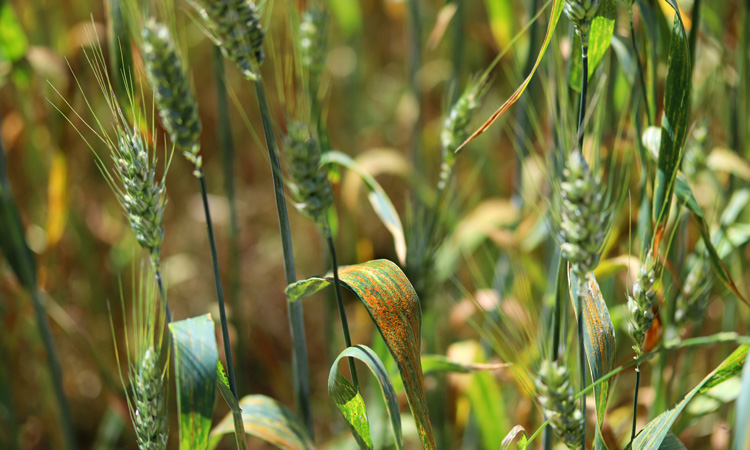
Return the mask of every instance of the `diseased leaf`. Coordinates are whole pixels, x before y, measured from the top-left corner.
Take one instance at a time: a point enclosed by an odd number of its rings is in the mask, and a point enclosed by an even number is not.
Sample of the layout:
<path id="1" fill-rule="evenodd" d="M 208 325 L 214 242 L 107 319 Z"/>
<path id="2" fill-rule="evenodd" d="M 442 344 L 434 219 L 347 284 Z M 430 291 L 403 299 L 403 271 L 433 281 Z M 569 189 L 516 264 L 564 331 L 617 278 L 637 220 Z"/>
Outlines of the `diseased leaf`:
<path id="1" fill-rule="evenodd" d="M 691 80 L 692 72 L 689 47 L 686 33 L 679 10 L 674 0 L 666 0 L 676 10 L 669 50 L 669 59 L 664 98 L 664 113 L 662 121 L 662 129 L 653 199 L 654 233 L 653 247 L 658 257 L 659 247 L 670 209 L 675 181 L 684 149 L 684 145 L 687 132 L 690 104 Z"/>
<path id="2" fill-rule="evenodd" d="M 356 161 L 346 154 L 337 151 L 331 150 L 322 155 L 321 160 L 321 164 L 325 165 L 330 164 L 337 164 L 358 173 L 369 189 L 368 198 L 376 214 L 394 238 L 394 245 L 397 256 L 401 264 L 405 265 L 407 249 L 403 227 L 399 216 L 389 197 L 374 177 L 358 165 Z"/>
<path id="3" fill-rule="evenodd" d="M 175 375 L 179 420 L 180 450 L 188 450 L 207 448 L 215 402 L 218 354 L 214 331 L 214 323 L 210 314 L 170 323 L 169 328 L 173 338 Z"/>
<path id="4" fill-rule="evenodd" d="M 616 0 L 602 0 L 597 11 L 595 18 L 592 20 L 589 34 L 588 61 L 588 77 L 590 78 L 598 64 L 601 62 L 610 46 L 614 32 L 616 13 Z M 576 35 L 573 51 L 571 58 L 571 66 L 569 80 L 570 87 L 579 92 L 581 87 L 582 73 L 581 42 L 580 37 Z"/>
<path id="5" fill-rule="evenodd" d="M 279 448 L 289 450 L 314 450 L 312 440 L 308 437 L 304 426 L 290 410 L 282 404 L 272 398 L 262 395 L 249 395 L 239 400 L 245 433 L 259 438 Z M 224 435 L 234 432 L 234 421 L 231 412 L 212 430 L 208 449 L 212 450 L 216 447 Z"/>
<path id="6" fill-rule="evenodd" d="M 582 285 L 583 289 L 579 292 L 579 282 L 573 271 L 569 271 L 572 304 L 577 317 L 577 299 L 579 295 L 583 296 L 582 303 L 585 332 L 584 337 L 584 345 L 590 371 L 594 382 L 615 368 L 616 343 L 614 329 L 606 303 L 593 273 L 588 274 Z M 594 388 L 594 394 L 597 418 L 596 448 L 607 448 L 601 435 L 602 428 L 608 400 L 611 381 L 607 380 Z"/>
<path id="7" fill-rule="evenodd" d="M 463 143 L 459 147 L 456 152 L 483 133 L 513 105 L 520 97 L 526 89 L 541 61 L 552 38 L 554 31 L 562 13 L 562 7 L 565 0 L 553 0 L 551 14 L 546 33 L 543 43 L 535 63 L 531 71 L 519 87 L 506 102 L 501 105 L 495 113 L 476 131 Z"/>
<path id="8" fill-rule="evenodd" d="M 350 430 L 361 448 L 371 449 L 372 445 L 365 405 L 362 397 L 346 378 L 341 375 L 338 369 L 339 362 L 344 358 L 354 358 L 360 360 L 370 369 L 377 379 L 387 406 L 386 410 L 390 420 L 396 448 L 400 450 L 404 448 L 400 414 L 398 406 L 398 399 L 383 363 L 374 351 L 368 347 L 362 345 L 358 345 L 346 349 L 337 357 L 330 371 L 328 381 L 328 391 L 345 420 Z"/>
<path id="9" fill-rule="evenodd" d="M 702 393 L 736 375 L 741 371 L 746 359 L 748 349 L 748 345 L 741 345 L 713 371 L 679 401 L 674 405 L 659 415 L 646 425 L 633 441 L 632 448 L 636 450 L 656 450 L 661 448 L 668 435 L 669 430 L 677 418 L 687 405 L 697 394 Z"/>
<path id="10" fill-rule="evenodd" d="M 422 316 L 419 300 L 413 287 L 399 267 L 389 260 L 376 260 L 365 263 L 339 268 L 339 280 L 358 297 L 369 313 L 398 367 L 423 446 L 429 450 L 436 449 L 427 407 L 420 353 Z M 332 274 L 321 277 L 315 277 L 289 285 L 286 290 L 286 294 L 289 299 L 298 299 L 313 294 L 333 281 Z M 327 283 L 314 282 L 314 279 L 327 281 Z"/>
<path id="11" fill-rule="evenodd" d="M 709 227 L 704 214 L 701 208 L 698 204 L 690 188 L 687 180 L 683 174 L 679 173 L 676 178 L 675 185 L 675 194 L 680 202 L 682 202 L 691 212 L 698 222 L 700 233 L 709 255 L 709 261 L 717 276 L 734 295 L 747 304 L 749 303 L 739 291 L 727 268 L 723 263 L 719 254 L 711 241 Z"/>

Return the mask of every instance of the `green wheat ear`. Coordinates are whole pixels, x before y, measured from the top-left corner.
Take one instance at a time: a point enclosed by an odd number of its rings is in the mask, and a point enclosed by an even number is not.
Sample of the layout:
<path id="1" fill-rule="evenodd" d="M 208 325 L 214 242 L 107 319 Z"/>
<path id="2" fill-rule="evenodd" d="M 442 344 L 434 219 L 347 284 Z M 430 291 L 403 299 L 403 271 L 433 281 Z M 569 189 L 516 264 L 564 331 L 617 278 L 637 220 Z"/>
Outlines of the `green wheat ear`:
<path id="1" fill-rule="evenodd" d="M 570 383 L 570 376 L 565 366 L 560 366 L 556 361 L 552 362 L 545 360 L 541 365 L 536 383 L 540 403 L 543 409 L 544 416 L 548 421 L 557 436 L 571 449 L 578 449 L 581 445 L 582 436 L 584 432 L 584 423 L 582 414 L 576 403 L 573 388 Z"/>
<path id="2" fill-rule="evenodd" d="M 256 6 L 251 0 L 188 0 L 201 16 L 210 36 L 226 58 L 234 62 L 246 78 L 253 81 L 259 78 L 258 68 L 264 58 L 264 53 L 262 47 L 265 34 L 261 26 L 260 19 Z"/>
<path id="3" fill-rule="evenodd" d="M 112 154 L 116 168 L 116 176 L 120 184 L 114 190 L 119 201 L 126 212 L 130 226 L 133 231 L 140 246 L 148 251 L 158 268 L 160 250 L 164 237 L 164 227 L 163 222 L 166 199 L 166 190 L 164 178 L 158 179 L 156 175 L 156 160 L 153 154 L 149 156 L 148 147 L 143 137 L 135 131 L 128 133 L 123 133 L 121 129 L 117 145 Z"/>
<path id="4" fill-rule="evenodd" d="M 580 152 L 576 149 L 569 156 L 563 171 L 563 180 L 560 185 L 560 234 L 561 248 L 563 255 L 571 264 L 571 269 L 579 275 L 581 279 L 598 265 L 601 249 L 603 245 L 608 231 L 609 209 L 606 200 L 604 187 L 599 174 L 592 172 Z"/>
<path id="5" fill-rule="evenodd" d="M 637 278 L 633 286 L 632 292 L 628 299 L 628 310 L 630 314 L 628 330 L 635 341 L 633 348 L 637 358 L 643 354 L 643 346 L 646 334 L 653 324 L 654 315 L 652 310 L 656 299 L 656 293 L 654 286 L 659 268 L 655 260 L 651 251 L 649 251 L 639 270 Z"/>
<path id="6" fill-rule="evenodd" d="M 300 59 L 302 67 L 309 73 L 310 79 L 317 83 L 325 67 L 327 48 L 327 12 L 318 5 L 314 5 L 303 13 L 302 12 L 300 24 Z"/>
<path id="7" fill-rule="evenodd" d="M 563 7 L 563 11 L 573 25 L 576 33 L 581 36 L 584 46 L 588 46 L 588 35 L 590 30 L 591 22 L 595 16 L 601 0 L 566 0 Z"/>
<path id="8" fill-rule="evenodd" d="M 181 60 L 178 55 L 168 28 L 164 25 L 150 19 L 143 28 L 142 33 L 143 42 L 142 46 L 144 63 L 164 127 L 177 147 L 181 149 L 188 160 L 195 165 L 195 169 L 199 170 L 202 165 L 202 160 L 199 154 L 200 146 L 200 137 L 202 126 L 198 112 L 198 106 L 189 84 L 187 75 Z"/>
<path id="9" fill-rule="evenodd" d="M 297 122 L 292 122 L 289 126 L 287 134 L 284 140 L 284 155 L 286 160 L 290 186 L 298 202 L 296 206 L 301 213 L 314 221 L 320 226 L 324 226 L 326 222 L 326 212 L 333 202 L 332 188 L 325 171 L 320 166 L 320 150 L 316 141 L 312 138 L 309 128 L 304 124 Z"/>
<path id="10" fill-rule="evenodd" d="M 118 370 L 126 395 L 130 417 L 135 430 L 138 447 L 142 450 L 162 450 L 167 448 L 168 434 L 168 375 L 169 347 L 165 346 L 164 335 L 166 312 L 162 307 L 154 278 L 150 275 L 149 271 L 141 269 L 133 282 L 133 299 L 129 309 L 132 322 L 132 334 L 128 332 L 127 322 L 125 326 L 125 341 L 127 352 L 127 375 L 129 383 L 129 388 L 122 375 L 122 371 Z M 115 345 L 115 352 L 118 366 L 120 370 L 120 357 Z M 124 298 L 121 302 L 124 318 L 126 309 Z M 112 326 L 113 335 L 114 339 L 114 326 Z"/>

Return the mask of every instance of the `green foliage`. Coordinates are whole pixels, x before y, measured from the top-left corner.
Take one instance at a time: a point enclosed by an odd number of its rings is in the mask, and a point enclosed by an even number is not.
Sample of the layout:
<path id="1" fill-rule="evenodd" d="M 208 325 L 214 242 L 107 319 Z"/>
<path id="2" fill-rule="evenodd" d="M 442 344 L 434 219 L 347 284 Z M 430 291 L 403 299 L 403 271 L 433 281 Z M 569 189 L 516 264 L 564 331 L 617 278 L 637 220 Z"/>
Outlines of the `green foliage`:
<path id="1" fill-rule="evenodd" d="M 188 450 L 207 448 L 215 402 L 218 354 L 214 331 L 214 323 L 209 313 L 195 318 L 170 323 L 169 328 L 174 344 L 175 381 L 179 414 L 180 450 Z"/>

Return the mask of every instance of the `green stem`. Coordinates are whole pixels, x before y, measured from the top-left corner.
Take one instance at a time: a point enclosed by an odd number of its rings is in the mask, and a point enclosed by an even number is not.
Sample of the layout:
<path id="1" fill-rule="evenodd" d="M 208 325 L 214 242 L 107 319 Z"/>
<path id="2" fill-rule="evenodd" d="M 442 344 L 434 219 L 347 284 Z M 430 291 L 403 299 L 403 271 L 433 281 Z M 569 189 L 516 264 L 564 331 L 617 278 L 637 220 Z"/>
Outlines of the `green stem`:
<path id="1" fill-rule="evenodd" d="M 337 259 L 333 237 L 328 223 L 325 223 L 323 227 L 331 258 L 335 290 L 338 308 L 345 344 L 347 348 L 352 346 L 348 323 L 343 301 L 343 297 L 341 291 L 341 283 L 339 279 Z M 353 385 L 355 390 L 359 391 L 359 383 L 353 358 L 347 358 Z"/>
<path id="2" fill-rule="evenodd" d="M 272 125 L 272 121 L 268 107 L 262 80 L 260 78 L 254 82 L 257 100 L 260 111 L 268 153 L 272 171 L 273 183 L 283 251 L 285 273 L 287 284 L 291 284 L 296 281 L 296 277 L 292 244 L 283 183 L 280 166 Z M 292 357 L 295 397 L 297 407 L 311 437 L 313 436 L 313 421 L 310 398 L 309 374 L 302 302 L 288 302 L 288 317 L 292 342 Z"/>
<path id="3" fill-rule="evenodd" d="M 584 130 L 584 121 L 586 113 L 586 103 L 588 80 L 588 46 L 584 43 L 582 46 L 582 73 L 581 92 L 578 125 L 578 147 L 579 151 L 583 152 Z"/>
<path id="4" fill-rule="evenodd" d="M 694 0 L 693 4 L 691 22 L 692 20 L 692 26 L 689 35 L 689 47 L 691 55 L 692 66 L 695 67 L 695 62 L 697 47 L 697 41 L 698 33 L 700 28 L 701 14 L 701 0 Z"/>
<path id="5" fill-rule="evenodd" d="M 422 168 L 421 147 L 421 133 L 422 110 L 420 98 L 420 84 L 418 78 L 418 74 L 421 64 L 421 29 L 419 0 L 408 0 L 409 16 L 411 24 L 409 66 L 409 89 L 414 99 L 417 103 L 417 116 L 413 128 L 413 160 L 415 169 L 419 172 Z"/>
<path id="6" fill-rule="evenodd" d="M 228 298 L 233 311 L 232 321 L 236 330 L 240 331 L 240 311 L 239 298 L 240 284 L 239 280 L 240 270 L 239 232 L 234 175 L 234 146 L 231 131 L 223 56 L 219 47 L 214 46 L 214 62 L 216 85 L 219 142 L 222 153 L 222 163 L 224 179 L 224 186 L 229 206 L 229 240 L 230 254 L 229 275 L 230 285 Z M 242 336 L 238 336 L 237 343 L 238 365 L 241 371 L 244 366 L 243 361 L 245 357 L 244 344 L 245 340 Z"/>
<path id="7" fill-rule="evenodd" d="M 168 304 L 166 292 L 163 282 L 160 266 L 158 262 L 158 257 L 152 256 L 152 265 L 161 301 L 165 309 L 165 315 L 166 323 L 168 324 L 172 322 L 172 317 L 171 310 Z"/>
<path id="8" fill-rule="evenodd" d="M 640 88 L 643 98 L 644 106 L 648 119 L 648 123 L 649 125 L 653 124 L 653 120 L 647 94 L 646 82 L 645 81 L 643 69 L 638 50 L 634 25 L 633 20 L 633 13 L 631 8 L 629 13 L 631 41 L 634 53 L 634 58 L 636 61 L 636 68 L 640 84 Z"/>
<path id="9" fill-rule="evenodd" d="M 633 412 L 631 432 L 631 444 L 634 439 L 636 434 L 637 422 L 637 410 L 639 389 L 641 372 L 640 371 L 640 365 L 636 365 L 636 370 L 635 368 L 636 376 L 635 387 L 633 401 Z"/>
<path id="10" fill-rule="evenodd" d="M 30 292 L 35 312 L 35 316 L 43 344 L 46 352 L 51 375 L 53 388 L 58 407 L 65 448 L 72 450 L 77 449 L 72 421 L 72 416 L 67 398 L 65 396 L 62 381 L 62 370 L 58 354 L 51 331 L 45 308 L 39 290 L 35 287 Z"/>
<path id="11" fill-rule="evenodd" d="M 224 297 L 221 281 L 215 237 L 209 207 L 205 177 L 202 168 L 197 168 L 201 192 L 211 253 L 214 277 L 217 295 L 225 354 L 227 365 L 227 369 L 230 388 L 236 400 L 238 400 L 238 395 L 234 367 L 231 350 L 227 319 L 225 310 Z"/>

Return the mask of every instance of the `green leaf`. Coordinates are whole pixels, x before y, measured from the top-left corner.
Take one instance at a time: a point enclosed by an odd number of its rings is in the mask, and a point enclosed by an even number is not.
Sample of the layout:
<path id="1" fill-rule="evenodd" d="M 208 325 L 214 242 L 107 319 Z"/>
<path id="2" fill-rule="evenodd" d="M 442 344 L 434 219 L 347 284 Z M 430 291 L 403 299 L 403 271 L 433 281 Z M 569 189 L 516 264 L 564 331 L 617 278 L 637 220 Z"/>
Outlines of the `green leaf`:
<path id="1" fill-rule="evenodd" d="M 682 442 L 672 433 L 668 433 L 664 440 L 660 445 L 659 450 L 682 450 L 686 448 Z"/>
<path id="2" fill-rule="evenodd" d="M 723 361 L 720 365 L 689 392 L 678 402 L 648 423 L 636 437 L 631 448 L 638 450 L 656 450 L 661 448 L 668 435 L 669 429 L 686 406 L 696 395 L 702 393 L 736 375 L 742 370 L 742 366 L 745 362 L 748 350 L 748 345 L 742 345 Z"/>
<path id="3" fill-rule="evenodd" d="M 330 164 L 337 164 L 355 172 L 362 178 L 369 190 L 368 198 L 376 214 L 380 219 L 383 224 L 393 236 L 395 249 L 398 258 L 401 264 L 405 265 L 407 249 L 403 227 L 398 213 L 395 208 L 390 199 L 378 182 L 354 160 L 349 156 L 343 153 L 337 151 L 331 150 L 322 155 L 321 160 L 321 164 L 325 165 Z"/>
<path id="4" fill-rule="evenodd" d="M 257 437 L 279 448 L 289 450 L 310 450 L 314 449 L 312 441 L 307 434 L 304 426 L 290 410 L 282 404 L 272 398 L 262 395 L 251 395 L 241 398 L 238 405 L 242 411 L 242 420 L 245 432 L 249 435 Z M 212 450 L 216 447 L 224 435 L 235 432 L 233 416 L 230 412 L 212 431 L 208 449 Z"/>
<path id="5" fill-rule="evenodd" d="M 221 362 L 217 360 L 217 386 L 222 396 L 227 404 L 230 408 L 234 426 L 234 432 L 238 450 L 242 450 L 246 449 L 244 424 L 242 418 L 242 411 L 237 400 L 232 392 L 223 366 Z"/>
<path id="6" fill-rule="evenodd" d="M 606 303 L 593 273 L 588 273 L 586 279 L 579 281 L 573 272 L 569 271 L 571 295 L 574 310 L 578 315 L 577 306 L 577 297 L 582 294 L 582 303 L 585 332 L 584 337 L 584 346 L 593 382 L 615 369 L 615 358 L 616 346 L 614 329 Z M 601 435 L 601 431 L 608 401 L 611 381 L 607 380 L 594 388 L 594 394 L 597 416 L 596 448 L 607 448 Z M 579 287 L 583 288 L 580 292 Z"/>
<path id="7" fill-rule="evenodd" d="M 653 247 L 657 253 L 666 224 L 670 209 L 675 181 L 682 156 L 687 132 L 690 104 L 691 80 L 691 65 L 688 41 L 679 10 L 674 0 L 666 0 L 676 10 L 669 50 L 669 65 L 664 96 L 664 115 L 662 121 L 662 129 L 653 199 L 653 214 L 655 219 Z"/>
<path id="8" fill-rule="evenodd" d="M 412 285 L 398 266 L 389 260 L 376 260 L 365 263 L 339 268 L 339 277 L 341 282 L 356 295 L 366 308 L 386 344 L 398 367 L 423 446 L 428 450 L 436 449 L 427 407 L 420 353 L 422 315 L 418 297 Z M 286 290 L 287 297 L 293 301 L 312 294 L 333 282 L 333 275 L 329 274 L 324 277 L 315 277 L 289 285 Z M 313 280 L 323 280 L 327 283 L 321 283 Z"/>
<path id="9" fill-rule="evenodd" d="M 485 4 L 490 27 L 492 33 L 498 48 L 504 48 L 511 42 L 513 35 L 513 29 L 516 17 L 513 10 L 513 2 L 510 0 L 485 0 Z"/>
<path id="10" fill-rule="evenodd" d="M 563 4 L 565 0 L 553 0 L 550 20 L 548 24 L 547 29 L 543 43 L 534 65 L 531 71 L 522 83 L 506 102 L 502 104 L 490 118 L 461 145 L 457 151 L 482 134 L 514 104 L 518 100 L 525 90 L 530 82 L 544 55 L 554 34 L 554 31 L 562 13 Z"/>
<path id="11" fill-rule="evenodd" d="M 746 450 L 750 442 L 750 362 L 746 361 L 743 368 L 741 378 L 741 389 L 735 405 L 735 438 L 732 448 L 734 450 Z"/>
<path id="12" fill-rule="evenodd" d="M 731 292 L 735 294 L 740 299 L 747 304 L 748 302 L 739 291 L 727 268 L 723 263 L 718 252 L 711 241 L 709 227 L 704 214 L 700 206 L 697 202 L 690 188 L 687 180 L 681 172 L 676 176 L 675 189 L 675 194 L 679 201 L 683 203 L 698 221 L 699 229 L 700 233 L 709 255 L 709 260 L 717 276 Z"/>
<path id="13" fill-rule="evenodd" d="M 6 2 L 0 2 L 0 61 L 14 62 L 23 57 L 28 47 L 28 41 L 23 29 L 19 23 L 16 15 L 10 3 Z"/>
<path id="14" fill-rule="evenodd" d="M 517 438 L 520 433 L 521 437 L 516 445 L 519 450 L 524 450 L 528 444 L 526 431 L 524 427 L 520 425 L 515 425 L 511 430 L 506 436 L 503 440 L 501 446 L 501 450 L 507 450 L 512 442 Z"/>
<path id="15" fill-rule="evenodd" d="M 341 28 L 348 37 L 352 37 L 355 32 L 362 29 L 362 14 L 359 1 L 345 0 L 329 0 L 327 3 L 330 7 Z"/>
<path id="16" fill-rule="evenodd" d="M 169 328 L 173 338 L 175 375 L 179 416 L 180 450 L 204 449 L 207 445 L 215 403 L 218 354 L 214 331 L 214 323 L 210 314 L 170 323 Z"/>
<path id="17" fill-rule="evenodd" d="M 597 14 L 592 21 L 589 36 L 589 45 L 588 49 L 589 65 L 589 70 L 588 77 L 591 77 L 597 65 L 601 62 L 610 46 L 614 32 L 616 13 L 616 0 L 603 0 L 597 10 Z M 581 38 L 576 35 L 574 43 L 569 80 L 570 87 L 580 92 L 582 75 Z"/>
<path id="18" fill-rule="evenodd" d="M 328 391 L 345 420 L 353 435 L 361 448 L 372 449 L 372 444 L 364 400 L 347 379 L 341 375 L 338 369 L 339 362 L 344 358 L 352 358 L 360 360 L 370 369 L 377 379 L 387 406 L 387 413 L 390 420 L 396 448 L 402 450 L 404 447 L 400 416 L 398 405 L 398 399 L 383 362 L 372 349 L 363 345 L 359 345 L 345 349 L 336 359 L 330 370 L 328 381 Z"/>

